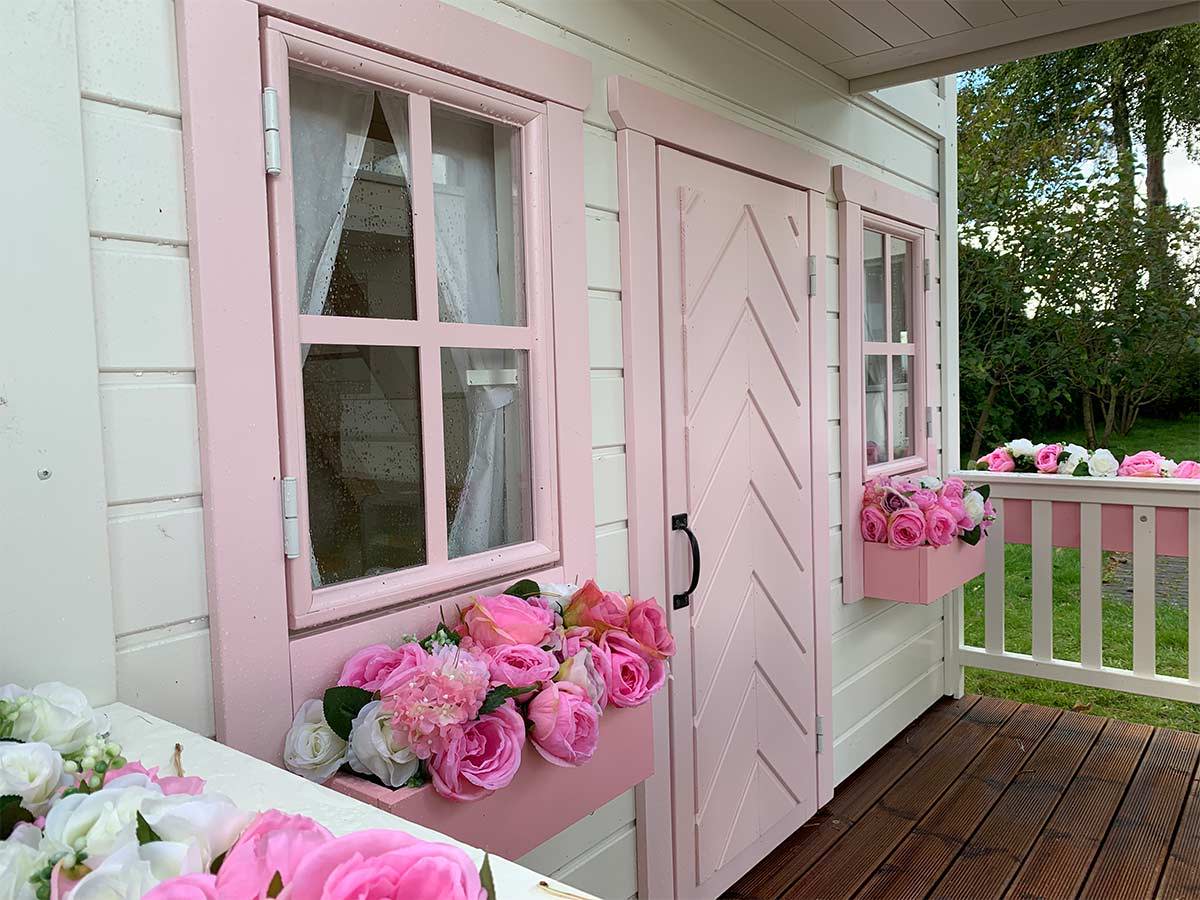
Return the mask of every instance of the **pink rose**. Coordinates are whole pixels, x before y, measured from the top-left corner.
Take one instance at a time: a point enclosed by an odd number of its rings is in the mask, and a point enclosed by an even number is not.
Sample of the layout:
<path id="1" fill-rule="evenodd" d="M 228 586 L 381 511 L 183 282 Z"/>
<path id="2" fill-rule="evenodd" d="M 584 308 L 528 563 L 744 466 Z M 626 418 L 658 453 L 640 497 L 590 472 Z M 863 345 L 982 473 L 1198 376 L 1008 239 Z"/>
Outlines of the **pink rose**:
<path id="1" fill-rule="evenodd" d="M 1053 474 L 1058 472 L 1058 460 L 1063 449 L 1060 444 L 1047 444 L 1035 453 L 1035 466 L 1038 472 L 1045 474 Z"/>
<path id="2" fill-rule="evenodd" d="M 525 722 L 510 700 L 496 710 L 466 724 L 457 735 L 448 741 L 444 750 L 431 756 L 429 767 L 434 788 L 440 796 L 459 801 L 476 800 L 509 785 L 521 764 L 521 752 L 526 734 Z"/>
<path id="3" fill-rule="evenodd" d="M 1127 455 L 1119 467 L 1117 475 L 1136 477 L 1160 477 L 1163 458 L 1160 454 L 1150 450 L 1144 450 L 1132 455 Z"/>
<path id="4" fill-rule="evenodd" d="M 1200 479 L 1200 463 L 1192 460 L 1184 460 L 1178 464 L 1170 477 L 1188 479 Z"/>
<path id="5" fill-rule="evenodd" d="M 395 673 L 397 681 L 417 670 L 428 655 L 416 642 L 407 642 L 394 649 L 384 644 L 371 645 L 357 652 L 345 663 L 337 684 L 341 686 L 354 686 L 371 692 L 380 691 L 384 683 Z"/>
<path id="6" fill-rule="evenodd" d="M 133 761 L 118 769 L 109 769 L 104 775 L 103 784 L 107 785 L 112 780 L 130 774 L 141 774 L 147 776 L 150 782 L 160 787 L 164 795 L 197 795 L 203 792 L 205 788 L 205 780 L 197 776 L 182 777 L 178 776 L 160 776 L 158 766 L 148 770 L 140 763 Z"/>
<path id="7" fill-rule="evenodd" d="M 881 510 L 874 506 L 866 506 L 862 511 L 860 527 L 864 541 L 880 543 L 886 542 L 887 524 L 887 518 Z"/>
<path id="8" fill-rule="evenodd" d="M 535 645 L 529 644 L 496 645 L 483 650 L 483 655 L 487 658 L 493 685 L 506 685 L 516 688 L 530 687 L 552 680 L 558 671 L 558 663 L 550 653 Z"/>
<path id="9" fill-rule="evenodd" d="M 949 511 L 940 506 L 936 506 L 924 512 L 925 520 L 925 530 L 929 543 L 934 546 L 945 546 L 953 542 L 960 526 Z"/>
<path id="10" fill-rule="evenodd" d="M 925 520 L 923 514 L 915 509 L 904 509 L 894 514 L 889 521 L 888 532 L 888 542 L 890 546 L 900 549 L 908 549 L 922 545 L 925 539 Z"/>
<path id="11" fill-rule="evenodd" d="M 938 501 L 938 496 L 936 492 L 926 489 L 918 488 L 912 492 L 909 498 L 911 502 L 915 504 L 917 508 L 923 511 L 931 508 L 937 505 Z"/>
<path id="12" fill-rule="evenodd" d="M 614 629 L 605 632 L 598 645 L 603 652 L 598 661 L 607 686 L 610 703 L 618 707 L 635 707 L 645 702 L 665 683 L 666 665 L 662 660 L 646 657 L 639 644 L 624 632 Z"/>
<path id="13" fill-rule="evenodd" d="M 531 735 L 535 748 L 543 758 L 554 765 L 568 767 L 581 765 L 589 761 L 596 749 L 599 733 L 599 721 L 598 714 L 586 690 L 571 682 L 561 682 L 548 684 L 529 704 L 526 714 L 532 724 Z"/>
<path id="14" fill-rule="evenodd" d="M 952 515 L 954 520 L 957 521 L 967 516 L 963 500 L 961 497 L 956 497 L 943 493 L 939 500 L 939 506 Z"/>
<path id="15" fill-rule="evenodd" d="M 547 608 L 509 595 L 500 595 L 491 597 L 478 597 L 464 615 L 463 622 L 470 636 L 485 648 L 501 645 L 526 644 L 541 645 L 554 623 L 554 614 Z"/>
<path id="16" fill-rule="evenodd" d="M 943 483 L 940 492 L 940 497 L 950 497 L 955 499 L 962 500 L 965 493 L 965 484 L 962 479 L 955 477 L 949 477 Z"/>
<path id="17" fill-rule="evenodd" d="M 414 900 L 487 900 L 477 869 L 466 852 L 446 844 L 422 841 L 402 831 L 390 829 L 374 829 L 352 833 L 328 842 L 306 856 L 280 895 L 281 900 L 357 900 L 361 898 L 410 898 Z"/>
<path id="18" fill-rule="evenodd" d="M 572 597 L 563 614 L 563 621 L 567 628 L 579 626 L 591 627 L 596 635 L 611 628 L 627 629 L 631 601 L 617 592 L 602 592 L 594 581 L 589 579 Z"/>
<path id="19" fill-rule="evenodd" d="M 217 884 L 217 877 L 207 873 L 195 873 L 172 878 L 162 882 L 143 895 L 143 900 L 220 900 L 221 896 Z M 262 895 L 250 894 L 242 894 L 237 896 L 247 898 L 265 895 L 265 888 Z"/>
<path id="20" fill-rule="evenodd" d="M 654 598 L 632 604 L 628 616 L 628 633 L 652 656 L 663 658 L 673 656 L 676 651 L 675 641 L 666 624 L 664 612 Z"/>
<path id="21" fill-rule="evenodd" d="M 222 896 L 261 900 L 267 896 L 271 883 L 277 873 L 285 886 L 290 883 L 298 866 L 307 855 L 332 839 L 332 834 L 320 824 L 304 816 L 287 814 L 276 810 L 269 810 L 258 815 L 244 831 L 225 857 L 218 874 L 216 884 Z"/>
<path id="22" fill-rule="evenodd" d="M 981 465 L 986 464 L 988 470 L 995 472 L 1011 472 L 1015 470 L 1015 463 L 1010 452 L 1004 447 L 998 447 L 990 453 L 979 459 L 977 463 Z"/>
<path id="23" fill-rule="evenodd" d="M 909 501 L 904 495 L 894 488 L 887 488 L 882 493 L 880 504 L 885 513 L 891 514 L 903 509 L 907 509 L 914 508 L 914 504 Z"/>

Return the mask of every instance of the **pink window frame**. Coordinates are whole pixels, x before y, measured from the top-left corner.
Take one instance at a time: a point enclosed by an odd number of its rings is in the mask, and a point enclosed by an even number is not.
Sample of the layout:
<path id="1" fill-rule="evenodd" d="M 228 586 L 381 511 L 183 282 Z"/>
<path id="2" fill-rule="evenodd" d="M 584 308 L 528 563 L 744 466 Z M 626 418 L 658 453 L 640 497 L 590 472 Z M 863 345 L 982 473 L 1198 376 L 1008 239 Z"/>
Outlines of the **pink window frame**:
<path id="1" fill-rule="evenodd" d="M 557 480 L 558 553 L 554 561 L 527 574 L 552 580 L 590 575 L 595 568 L 590 413 L 587 324 L 582 111 L 592 99 L 591 64 L 571 54 L 436 0 L 355 0 L 176 0 L 193 315 L 216 733 L 221 741 L 265 759 L 277 760 L 294 708 L 307 697 L 294 695 L 293 687 L 330 663 L 300 650 L 310 618 L 299 632 L 289 615 L 280 508 L 281 438 L 272 289 L 272 244 L 269 234 L 261 91 L 264 81 L 263 17 L 313 30 L 389 56 L 430 67 L 428 76 L 451 88 L 461 78 L 476 93 L 486 86 L 504 93 L 517 108 L 530 101 L 543 109 L 549 250 L 543 264 L 553 292 L 553 374 Z M 367 643 L 398 636 L 413 608 L 435 603 L 451 610 L 462 597 L 449 590 L 384 611 L 373 611 L 325 627 Z M 507 578 L 480 581 L 479 590 L 502 588 Z"/>
<path id="2" fill-rule="evenodd" d="M 286 562 L 291 628 L 303 628 L 451 591 L 496 578 L 551 566 L 559 560 L 554 392 L 552 287 L 549 277 L 549 231 L 545 105 L 272 17 L 263 18 L 264 86 L 277 90 L 282 171 L 268 180 L 283 475 L 297 478 L 300 544 L 298 556 Z M 408 95 L 417 319 L 399 320 L 300 315 L 296 280 L 289 110 L 289 70 L 294 67 L 331 75 L 378 90 L 402 90 Z M 317 343 L 416 347 L 419 357 L 426 564 L 314 589 L 311 582 L 300 345 Z M 439 322 L 435 255 L 430 225 L 433 221 L 432 159 L 430 148 L 431 102 L 521 128 L 522 182 L 526 325 L 496 326 Z M 530 419 L 533 540 L 455 559 L 448 557 L 440 351 L 447 347 L 512 349 L 528 353 Z"/>
<path id="3" fill-rule="evenodd" d="M 839 269 L 840 428 L 842 532 L 843 603 L 853 603 L 863 599 L 863 541 L 858 523 L 864 484 L 872 477 L 932 471 L 937 466 L 938 429 L 926 426 L 926 409 L 937 409 L 940 385 L 936 356 L 939 297 L 936 280 L 935 253 L 939 217 L 937 203 L 904 191 L 843 165 L 833 167 L 833 193 L 838 202 Z M 868 467 L 865 444 L 865 358 L 868 347 L 884 347 L 888 344 L 866 344 L 863 332 L 863 235 L 864 227 L 913 241 L 911 268 L 913 330 L 917 339 L 911 378 L 914 385 L 914 456 Z M 889 402 L 889 445 L 892 414 Z"/>

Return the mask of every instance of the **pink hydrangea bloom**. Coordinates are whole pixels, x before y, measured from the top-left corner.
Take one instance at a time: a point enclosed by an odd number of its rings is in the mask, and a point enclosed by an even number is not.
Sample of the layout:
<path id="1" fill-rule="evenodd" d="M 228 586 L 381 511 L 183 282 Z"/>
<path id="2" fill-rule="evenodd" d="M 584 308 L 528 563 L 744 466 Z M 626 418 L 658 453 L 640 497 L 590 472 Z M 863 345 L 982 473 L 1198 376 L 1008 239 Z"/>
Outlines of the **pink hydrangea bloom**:
<path id="1" fill-rule="evenodd" d="M 449 645 L 436 649 L 410 677 L 383 696 L 385 709 L 393 715 L 392 723 L 400 738 L 422 759 L 442 750 L 450 739 L 459 733 L 461 726 L 476 717 L 492 681 L 487 660 L 481 656 L 457 646 Z"/>

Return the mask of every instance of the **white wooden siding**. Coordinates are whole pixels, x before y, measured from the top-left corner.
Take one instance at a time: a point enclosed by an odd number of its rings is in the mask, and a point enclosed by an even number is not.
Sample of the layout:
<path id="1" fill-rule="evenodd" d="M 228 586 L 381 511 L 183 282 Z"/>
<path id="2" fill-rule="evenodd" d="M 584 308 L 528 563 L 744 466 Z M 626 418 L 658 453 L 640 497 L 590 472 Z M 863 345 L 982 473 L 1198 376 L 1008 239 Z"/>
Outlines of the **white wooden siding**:
<path id="1" fill-rule="evenodd" d="M 75 0 L 104 454 L 106 470 L 118 691 L 122 699 L 207 734 L 212 728 L 200 483 L 196 464 L 195 383 L 187 283 L 177 64 L 171 0 Z M 811 62 L 789 47 L 747 30 L 745 21 L 709 0 L 565 2 L 561 0 L 455 0 L 460 6 L 590 59 L 595 75 L 593 102 L 585 115 L 584 147 L 597 577 L 617 590 L 629 589 L 619 252 L 615 141 L 603 84 L 611 73 L 628 76 L 927 197 L 938 196 L 941 98 L 930 83 L 892 90 L 885 102 L 846 96 Z M 827 397 L 829 445 L 831 603 L 836 667 L 833 745 L 840 780 L 942 693 L 940 603 L 921 610 L 873 601 L 841 606 L 841 529 L 847 517 L 840 508 L 836 206 L 827 205 Z M 525 857 L 525 863 L 604 897 L 628 898 L 636 892 L 635 816 L 632 792 L 607 805 Z"/>

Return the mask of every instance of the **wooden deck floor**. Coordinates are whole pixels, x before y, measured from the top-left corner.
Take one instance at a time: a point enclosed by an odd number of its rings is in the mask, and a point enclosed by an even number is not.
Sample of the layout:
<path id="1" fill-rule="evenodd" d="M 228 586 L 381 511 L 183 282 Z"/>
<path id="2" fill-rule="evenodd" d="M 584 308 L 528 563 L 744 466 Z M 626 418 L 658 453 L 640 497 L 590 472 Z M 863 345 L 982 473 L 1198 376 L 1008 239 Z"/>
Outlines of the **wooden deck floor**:
<path id="1" fill-rule="evenodd" d="M 939 702 L 839 787 L 829 804 L 728 891 L 727 896 L 741 898 L 1075 898 L 1200 898 L 1200 734 L 1180 732 L 992 698 L 967 697 Z"/>

